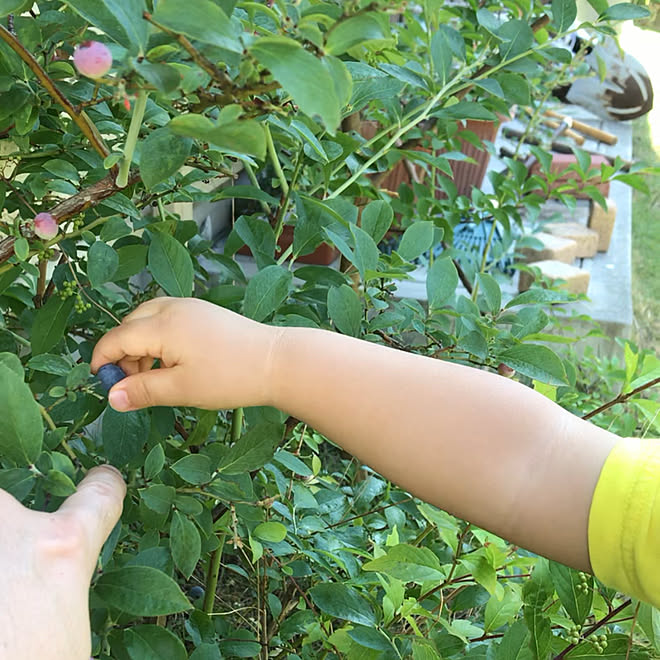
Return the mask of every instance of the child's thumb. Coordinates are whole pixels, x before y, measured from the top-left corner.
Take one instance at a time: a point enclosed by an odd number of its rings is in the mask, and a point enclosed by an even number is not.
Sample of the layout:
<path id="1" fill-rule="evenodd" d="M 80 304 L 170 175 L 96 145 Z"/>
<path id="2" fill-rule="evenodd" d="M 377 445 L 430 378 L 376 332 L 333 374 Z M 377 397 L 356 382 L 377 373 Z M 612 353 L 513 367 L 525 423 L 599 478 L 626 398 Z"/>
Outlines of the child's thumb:
<path id="1" fill-rule="evenodd" d="M 183 404 L 180 389 L 177 385 L 178 367 L 151 370 L 131 375 L 122 380 L 111 389 L 108 397 L 111 407 L 120 412 L 125 412 L 153 406 L 171 406 Z"/>

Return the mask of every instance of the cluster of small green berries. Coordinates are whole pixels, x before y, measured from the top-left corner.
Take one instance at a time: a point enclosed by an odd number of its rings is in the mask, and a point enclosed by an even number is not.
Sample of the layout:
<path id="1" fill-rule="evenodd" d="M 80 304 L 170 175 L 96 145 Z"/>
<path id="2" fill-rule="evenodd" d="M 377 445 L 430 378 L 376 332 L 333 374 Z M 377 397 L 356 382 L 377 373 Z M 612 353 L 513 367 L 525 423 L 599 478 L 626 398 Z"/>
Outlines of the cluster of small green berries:
<path id="1" fill-rule="evenodd" d="M 73 281 L 69 280 L 65 280 L 60 287 L 59 294 L 64 301 L 77 293 L 77 284 Z"/>
<path id="2" fill-rule="evenodd" d="M 568 629 L 567 630 L 567 639 L 571 645 L 575 645 L 579 644 L 580 640 L 580 636 L 581 626 L 575 625 Z"/>
<path id="3" fill-rule="evenodd" d="M 55 253 L 54 249 L 50 248 L 46 248 L 46 249 L 41 250 L 38 254 L 40 260 L 51 260 Z"/>
<path id="4" fill-rule="evenodd" d="M 78 293 L 76 302 L 74 306 L 75 309 L 78 314 L 81 314 L 88 310 L 92 307 L 91 303 L 84 301 L 80 293 Z"/>
<path id="5" fill-rule="evenodd" d="M 583 593 L 588 593 L 590 589 L 589 582 L 589 575 L 583 572 L 580 572 L 579 575 L 580 579 L 580 583 L 576 587 L 577 591 Z"/>
<path id="6" fill-rule="evenodd" d="M 608 645 L 607 638 L 607 634 L 602 634 L 595 637 L 595 639 L 593 643 L 594 647 L 599 654 L 603 654 L 604 650 Z"/>

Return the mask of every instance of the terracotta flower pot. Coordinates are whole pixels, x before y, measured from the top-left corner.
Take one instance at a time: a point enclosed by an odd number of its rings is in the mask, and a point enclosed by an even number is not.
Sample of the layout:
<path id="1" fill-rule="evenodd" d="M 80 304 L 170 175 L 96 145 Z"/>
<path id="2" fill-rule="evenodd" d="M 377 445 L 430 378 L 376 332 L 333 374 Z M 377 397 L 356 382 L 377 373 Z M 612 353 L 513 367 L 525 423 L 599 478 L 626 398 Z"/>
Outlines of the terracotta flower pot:
<path id="1" fill-rule="evenodd" d="M 453 174 L 452 180 L 455 184 L 460 195 L 470 195 L 473 186 L 479 188 L 483 182 L 490 159 L 490 155 L 486 149 L 479 149 L 469 142 L 462 140 L 461 152 L 475 160 L 476 163 L 461 161 L 449 161 Z M 423 168 L 414 164 L 408 164 L 401 159 L 382 181 L 380 186 L 388 190 L 396 191 L 401 183 L 412 184 L 411 168 L 418 182 L 423 182 L 426 173 Z M 498 121 L 466 120 L 465 126 L 458 129 L 472 131 L 482 140 L 494 141 L 500 124 Z M 370 139 L 376 134 L 379 128 L 378 122 L 372 121 L 362 121 L 360 131 L 363 137 Z M 436 190 L 436 196 L 441 199 L 445 194 L 440 190 Z M 442 151 L 438 151 L 436 155 L 441 155 Z"/>

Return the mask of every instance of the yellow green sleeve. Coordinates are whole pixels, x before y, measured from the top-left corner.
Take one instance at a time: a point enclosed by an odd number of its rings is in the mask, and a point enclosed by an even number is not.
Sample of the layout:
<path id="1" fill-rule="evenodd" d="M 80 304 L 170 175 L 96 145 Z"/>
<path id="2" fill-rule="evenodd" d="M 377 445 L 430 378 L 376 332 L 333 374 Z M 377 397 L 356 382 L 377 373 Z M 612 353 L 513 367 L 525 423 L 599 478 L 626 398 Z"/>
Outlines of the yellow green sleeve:
<path id="1" fill-rule="evenodd" d="M 660 440 L 630 438 L 619 441 L 606 460 L 597 483 L 590 510 L 588 532 L 589 554 L 594 573 L 604 584 L 660 608 Z"/>

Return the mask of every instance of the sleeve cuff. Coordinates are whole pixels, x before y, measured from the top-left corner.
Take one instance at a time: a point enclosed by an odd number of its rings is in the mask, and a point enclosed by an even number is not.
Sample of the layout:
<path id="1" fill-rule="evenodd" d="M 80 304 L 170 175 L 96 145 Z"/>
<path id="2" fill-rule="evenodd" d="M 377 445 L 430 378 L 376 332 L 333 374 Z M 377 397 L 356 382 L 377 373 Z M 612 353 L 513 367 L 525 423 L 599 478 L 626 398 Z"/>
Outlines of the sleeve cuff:
<path id="1" fill-rule="evenodd" d="M 605 584 L 660 608 L 660 440 L 621 439 L 613 449 L 606 460 L 598 480 L 590 509 L 588 531 L 589 556 L 594 574 Z"/>

